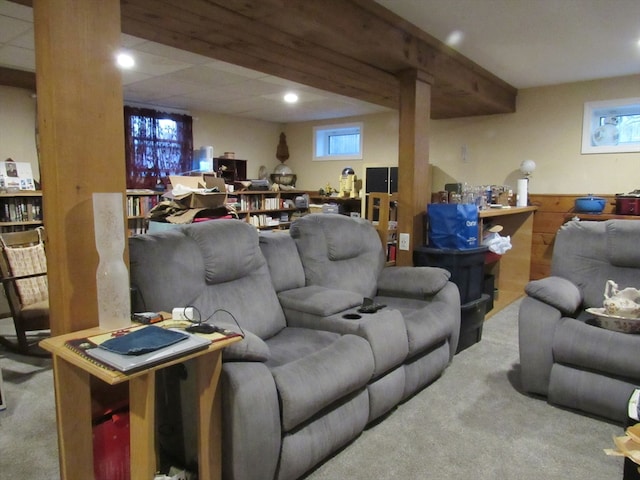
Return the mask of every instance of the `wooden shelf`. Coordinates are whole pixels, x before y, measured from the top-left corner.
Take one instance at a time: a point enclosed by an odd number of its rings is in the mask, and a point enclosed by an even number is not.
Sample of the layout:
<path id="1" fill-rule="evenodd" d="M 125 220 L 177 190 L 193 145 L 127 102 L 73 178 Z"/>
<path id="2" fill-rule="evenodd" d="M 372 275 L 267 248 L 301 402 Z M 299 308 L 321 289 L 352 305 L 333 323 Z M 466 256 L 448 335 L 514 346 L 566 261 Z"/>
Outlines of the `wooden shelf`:
<path id="1" fill-rule="evenodd" d="M 264 190 L 242 190 L 231 193 L 227 195 L 227 203 L 233 205 L 240 204 L 240 208 L 236 211 L 240 219 L 249 223 L 261 230 L 289 228 L 293 216 L 297 212 L 306 213 L 307 208 L 287 207 L 281 207 L 282 203 L 287 200 L 295 201 L 296 197 L 307 193 L 308 192 L 297 190 L 282 190 L 278 191 Z M 255 217 L 273 215 L 273 220 L 279 220 L 279 224 L 269 225 L 263 223 L 266 219 L 255 219 Z M 282 220 L 282 214 L 286 214 L 287 220 Z M 278 206 L 272 205 L 275 201 Z M 229 200 L 238 199 L 234 202 Z"/>
<path id="2" fill-rule="evenodd" d="M 91 377 L 97 378 L 112 386 L 127 382 L 129 389 L 131 478 L 152 478 L 157 469 L 157 459 L 155 435 L 156 393 L 155 371 L 189 360 L 195 361 L 196 381 L 199 393 L 196 408 L 198 430 L 197 434 L 200 478 L 220 478 L 221 443 L 220 438 L 221 424 L 218 385 L 222 362 L 221 349 L 242 338 L 236 337 L 213 343 L 207 348 L 128 375 L 100 367 L 72 351 L 64 345 L 68 339 L 80 338 L 104 332 L 96 327 L 43 340 L 40 344 L 44 349 L 52 353 L 53 361 L 57 419 L 60 448 L 60 463 L 64 478 L 93 478 L 93 460 L 91 436 L 91 406 L 92 402 Z"/>
<path id="3" fill-rule="evenodd" d="M 139 234 L 145 234 L 148 230 L 148 216 L 151 209 L 160 202 L 160 198 L 163 192 L 159 192 L 147 189 L 127 189 L 126 194 L 128 236 Z"/>
<path id="4" fill-rule="evenodd" d="M 0 230 L 6 232 L 25 230 L 37 227 L 43 225 L 42 196 L 42 191 L 34 191 L 22 190 L 13 192 L 4 192 L 0 193 Z"/>

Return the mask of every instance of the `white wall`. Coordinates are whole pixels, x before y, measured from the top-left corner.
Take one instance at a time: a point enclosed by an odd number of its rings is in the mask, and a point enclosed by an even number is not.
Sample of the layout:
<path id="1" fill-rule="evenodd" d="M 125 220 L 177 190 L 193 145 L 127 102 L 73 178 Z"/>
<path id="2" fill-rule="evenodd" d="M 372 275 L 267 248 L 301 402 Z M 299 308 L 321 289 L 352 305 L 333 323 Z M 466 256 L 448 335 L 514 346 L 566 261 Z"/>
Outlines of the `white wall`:
<path id="1" fill-rule="evenodd" d="M 640 188 L 640 153 L 597 154 L 581 155 L 583 107 L 585 102 L 635 97 L 640 97 L 640 75 L 519 90 L 516 113 L 459 119 L 433 121 L 430 156 L 434 174 L 433 189 L 440 190 L 446 182 L 458 181 L 476 184 L 507 184 L 515 188 L 521 162 L 526 159 L 533 159 L 537 165 L 530 182 L 530 191 L 534 193 L 621 193 Z M 461 147 L 467 145 L 469 158 L 466 164 L 461 158 Z"/>
<path id="2" fill-rule="evenodd" d="M 297 176 L 297 188 L 308 190 L 318 190 L 325 187 L 328 182 L 333 188 L 338 188 L 340 176 L 344 167 L 349 166 L 353 168 L 358 178 L 363 178 L 363 165 L 375 164 L 390 165 L 397 165 L 398 159 L 398 116 L 395 112 L 317 122 L 307 122 L 287 124 L 285 130 L 291 158 L 285 162 L 291 167 Z M 353 122 L 363 122 L 363 160 L 353 161 L 313 161 L 313 126 L 322 125 Z"/>
<path id="3" fill-rule="evenodd" d="M 219 156 L 228 151 L 235 152 L 235 158 L 247 160 L 247 177 L 257 179 L 259 167 L 264 164 L 271 173 L 279 162 L 275 156 L 280 134 L 283 129 L 281 125 L 276 123 L 246 119 L 227 115 L 193 111 L 191 114 L 193 118 L 193 144 L 195 149 L 210 145 L 214 147 L 214 156 Z"/>
<path id="4" fill-rule="evenodd" d="M 39 181 L 40 175 L 35 137 L 36 119 L 36 99 L 31 97 L 33 92 L 24 89 L 0 86 L 0 161 L 5 161 L 8 157 L 18 162 L 30 162 L 35 180 Z"/>
<path id="5" fill-rule="evenodd" d="M 529 185 L 532 193 L 620 193 L 640 188 L 640 153 L 604 154 L 584 155 L 580 154 L 583 110 L 584 102 L 640 96 L 640 75 L 520 90 L 517 97 L 517 113 L 431 121 L 430 161 L 433 166 L 433 190 L 442 189 L 445 183 L 459 181 L 474 184 L 507 184 L 515 187 L 519 166 L 523 159 L 533 159 L 538 165 Z M 364 125 L 364 161 L 312 161 L 312 129 L 314 125 L 326 125 L 337 121 L 307 122 L 284 125 L 205 112 L 193 112 L 194 146 L 213 145 L 216 155 L 233 150 L 237 158 L 248 159 L 248 176 L 256 179 L 260 165 L 265 165 L 270 172 L 279 164 L 275 154 L 280 132 L 286 132 L 291 158 L 286 162 L 298 176 L 297 188 L 316 191 L 329 183 L 336 189 L 343 167 L 352 166 L 359 178 L 363 178 L 363 166 L 371 164 L 397 165 L 398 149 L 398 114 L 394 112 L 341 119 L 337 122 L 361 121 Z M 35 101 L 28 90 L 0 86 L 0 162 L 9 157 L 17 161 L 32 162 L 34 176 L 39 177 L 34 135 L 35 123 Z M 463 143 L 468 149 L 468 163 L 462 162 L 460 150 Z"/>
<path id="6" fill-rule="evenodd" d="M 431 121 L 430 162 L 432 166 L 432 190 L 440 190 L 448 182 L 466 182 L 477 185 L 489 184 L 508 185 L 515 189 L 521 161 L 532 158 L 538 166 L 530 182 L 530 191 L 534 193 L 621 193 L 640 188 L 640 153 L 602 154 L 581 155 L 583 107 L 585 102 L 632 97 L 640 97 L 640 75 L 520 90 L 518 95 L 516 113 Z M 398 154 L 398 112 L 345 119 L 345 121 L 364 121 L 364 162 L 312 162 L 312 126 L 337 122 L 333 121 L 289 124 L 286 128 L 292 158 L 287 162 L 298 176 L 298 187 L 315 191 L 329 182 L 336 188 L 342 168 L 351 165 L 360 179 L 363 174 L 361 166 L 372 163 L 396 165 Z M 468 158 L 466 163 L 462 161 L 461 146 L 467 146 Z"/>

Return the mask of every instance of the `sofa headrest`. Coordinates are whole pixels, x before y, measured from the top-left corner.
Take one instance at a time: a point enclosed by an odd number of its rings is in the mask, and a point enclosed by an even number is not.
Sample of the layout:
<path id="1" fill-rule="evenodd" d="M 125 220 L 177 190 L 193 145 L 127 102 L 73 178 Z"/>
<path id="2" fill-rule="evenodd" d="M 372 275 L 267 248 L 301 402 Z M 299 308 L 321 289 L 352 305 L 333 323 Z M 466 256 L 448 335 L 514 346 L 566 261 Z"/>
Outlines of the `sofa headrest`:
<path id="1" fill-rule="evenodd" d="M 376 233 L 371 224 L 363 219 L 358 219 L 336 214 L 312 214 L 306 216 L 293 224 L 292 231 L 292 236 L 296 236 L 301 229 L 309 229 L 319 235 L 323 236 L 326 243 L 327 255 L 331 261 L 345 260 L 357 257 L 371 250 L 379 250 L 381 246 Z M 372 237 L 375 241 L 371 242 Z"/>
<path id="2" fill-rule="evenodd" d="M 181 226 L 179 228 L 146 235 L 136 235 L 129 238 L 130 276 L 132 286 L 138 290 L 136 297 L 136 311 L 155 310 L 169 311 L 177 305 L 189 305 L 205 289 L 204 274 L 204 266 L 201 253 L 194 240 L 185 236 Z"/>
<path id="3" fill-rule="evenodd" d="M 259 246 L 267 262 L 274 287 L 277 292 L 303 287 L 305 284 L 305 275 L 295 242 L 291 236 L 285 233 L 269 231 L 259 234 Z"/>
<path id="4" fill-rule="evenodd" d="M 610 220 L 606 222 L 606 235 L 608 259 L 612 265 L 623 267 L 640 268 L 640 247 L 637 242 L 640 241 L 640 222 L 632 220 Z"/>
<path id="5" fill-rule="evenodd" d="M 215 284 L 231 281 L 248 275 L 266 263 L 259 248 L 257 231 L 250 224 L 237 220 L 215 220 L 193 224 L 184 230 L 186 235 L 195 240 L 202 253 L 204 264 L 206 283 Z"/>

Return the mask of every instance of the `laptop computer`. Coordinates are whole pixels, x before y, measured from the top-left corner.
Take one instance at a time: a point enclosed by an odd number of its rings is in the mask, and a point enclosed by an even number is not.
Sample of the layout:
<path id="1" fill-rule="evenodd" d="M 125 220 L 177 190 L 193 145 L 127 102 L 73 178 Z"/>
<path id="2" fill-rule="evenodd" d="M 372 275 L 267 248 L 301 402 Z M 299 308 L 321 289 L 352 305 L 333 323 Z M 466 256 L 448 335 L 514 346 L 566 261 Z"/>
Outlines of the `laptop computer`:
<path id="1" fill-rule="evenodd" d="M 186 339 L 160 349 L 151 352 L 138 355 L 125 355 L 113 352 L 99 347 L 86 349 L 84 353 L 95 359 L 120 371 L 126 373 L 130 373 L 142 369 L 150 367 L 195 351 L 207 348 L 212 342 L 208 339 L 193 335 L 189 335 Z"/>

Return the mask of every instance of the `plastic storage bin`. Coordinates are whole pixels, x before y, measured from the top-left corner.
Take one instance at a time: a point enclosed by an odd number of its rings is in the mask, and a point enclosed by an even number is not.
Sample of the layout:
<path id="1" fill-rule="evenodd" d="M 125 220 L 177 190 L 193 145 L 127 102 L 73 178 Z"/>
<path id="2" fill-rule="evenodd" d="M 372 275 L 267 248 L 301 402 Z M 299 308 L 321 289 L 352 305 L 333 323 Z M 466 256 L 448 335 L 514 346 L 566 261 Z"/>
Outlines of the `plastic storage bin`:
<path id="1" fill-rule="evenodd" d="M 461 319 L 460 336 L 456 354 L 480 341 L 482 336 L 482 332 L 486 309 L 490 299 L 490 295 L 482 294 L 480 298 L 474 301 L 461 305 Z"/>
<path id="2" fill-rule="evenodd" d="M 414 252 L 414 265 L 419 266 L 432 266 L 444 268 L 450 272 L 451 276 L 450 280 L 458 286 L 460 292 L 461 304 L 465 304 L 480 299 L 484 288 L 484 275 L 485 255 L 488 249 L 485 245 L 477 248 L 459 250 L 441 249 L 426 247 L 419 247 Z"/>

